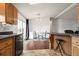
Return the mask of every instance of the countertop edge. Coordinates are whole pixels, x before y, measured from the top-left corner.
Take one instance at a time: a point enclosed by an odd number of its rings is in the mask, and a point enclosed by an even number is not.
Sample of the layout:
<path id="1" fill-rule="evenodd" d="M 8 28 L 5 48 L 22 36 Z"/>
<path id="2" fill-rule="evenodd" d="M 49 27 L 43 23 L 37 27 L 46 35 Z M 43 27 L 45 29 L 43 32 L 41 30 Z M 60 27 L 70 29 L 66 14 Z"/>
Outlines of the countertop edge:
<path id="1" fill-rule="evenodd" d="M 17 34 L 13 33 L 15 34 L 5 35 L 0 35 L 0 40 L 3 39 L 4 39 L 15 36 L 22 35 L 24 33 Z"/>
<path id="2" fill-rule="evenodd" d="M 48 33 L 51 34 L 61 36 L 74 36 L 79 37 L 79 35 L 77 34 L 73 34 L 63 33 L 59 33 L 51 32 L 53 33 Z"/>

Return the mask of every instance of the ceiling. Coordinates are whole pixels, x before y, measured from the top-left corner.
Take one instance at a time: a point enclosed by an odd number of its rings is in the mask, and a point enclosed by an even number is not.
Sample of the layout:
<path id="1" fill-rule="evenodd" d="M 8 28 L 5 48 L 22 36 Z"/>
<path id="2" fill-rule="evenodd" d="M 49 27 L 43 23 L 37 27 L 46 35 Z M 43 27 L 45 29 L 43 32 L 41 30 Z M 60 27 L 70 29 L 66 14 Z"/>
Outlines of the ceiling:
<path id="1" fill-rule="evenodd" d="M 27 3 L 16 3 L 12 4 L 16 6 L 15 7 L 27 18 L 32 19 L 39 17 L 54 17 L 58 15 L 60 13 L 66 8 L 72 4 L 70 3 L 45 3 L 33 4 L 31 5 Z"/>

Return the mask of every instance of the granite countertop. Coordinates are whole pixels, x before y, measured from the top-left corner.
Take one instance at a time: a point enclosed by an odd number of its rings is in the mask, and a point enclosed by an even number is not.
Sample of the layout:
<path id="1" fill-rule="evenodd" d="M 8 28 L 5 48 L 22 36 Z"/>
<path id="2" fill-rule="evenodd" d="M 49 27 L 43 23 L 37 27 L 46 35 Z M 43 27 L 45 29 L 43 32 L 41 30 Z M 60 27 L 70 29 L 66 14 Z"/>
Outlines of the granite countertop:
<path id="1" fill-rule="evenodd" d="M 75 36 L 79 37 L 79 34 L 73 34 L 63 33 L 59 33 L 53 32 L 48 34 L 52 34 L 62 36 Z"/>
<path id="2" fill-rule="evenodd" d="M 9 37 L 21 35 L 22 33 L 17 34 L 15 33 L 8 35 L 0 35 L 0 39 L 4 39 Z"/>

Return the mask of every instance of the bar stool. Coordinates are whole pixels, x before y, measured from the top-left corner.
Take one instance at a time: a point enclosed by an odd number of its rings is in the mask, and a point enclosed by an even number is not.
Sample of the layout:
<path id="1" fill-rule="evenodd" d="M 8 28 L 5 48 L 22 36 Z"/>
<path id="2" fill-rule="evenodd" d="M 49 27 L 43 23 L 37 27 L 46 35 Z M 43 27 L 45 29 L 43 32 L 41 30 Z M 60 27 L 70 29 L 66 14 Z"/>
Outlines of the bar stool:
<path id="1" fill-rule="evenodd" d="M 59 48 L 59 51 L 63 57 L 63 54 L 65 54 L 65 52 L 62 45 L 63 45 L 65 41 L 62 39 L 56 39 L 57 46 L 55 50 L 58 50 Z"/>

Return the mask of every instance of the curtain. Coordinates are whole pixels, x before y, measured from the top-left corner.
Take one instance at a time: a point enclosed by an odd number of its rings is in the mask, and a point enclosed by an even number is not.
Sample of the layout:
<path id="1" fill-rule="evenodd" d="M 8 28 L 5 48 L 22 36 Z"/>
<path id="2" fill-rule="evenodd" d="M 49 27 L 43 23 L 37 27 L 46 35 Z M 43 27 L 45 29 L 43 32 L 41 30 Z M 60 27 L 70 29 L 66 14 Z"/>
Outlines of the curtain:
<path id="1" fill-rule="evenodd" d="M 27 36 L 26 40 L 30 39 L 29 38 L 29 19 L 26 19 L 26 38 Z"/>

